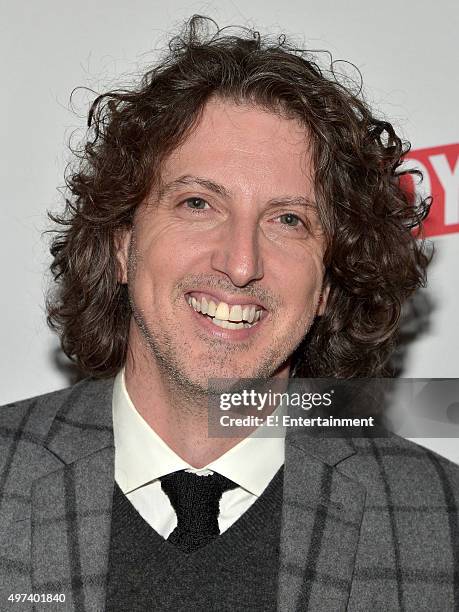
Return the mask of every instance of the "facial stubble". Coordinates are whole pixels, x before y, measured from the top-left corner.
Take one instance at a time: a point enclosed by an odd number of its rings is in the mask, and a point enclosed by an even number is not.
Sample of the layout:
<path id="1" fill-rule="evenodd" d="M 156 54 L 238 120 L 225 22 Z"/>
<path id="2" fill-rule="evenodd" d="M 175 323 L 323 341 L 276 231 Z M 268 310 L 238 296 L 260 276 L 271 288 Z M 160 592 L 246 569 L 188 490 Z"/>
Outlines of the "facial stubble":
<path id="1" fill-rule="evenodd" d="M 194 377 L 186 363 L 179 356 L 193 354 L 193 342 L 184 338 L 181 323 L 175 319 L 167 321 L 166 327 L 155 328 L 154 321 L 148 321 L 145 311 L 136 304 L 135 295 L 135 285 L 138 266 L 143 263 L 135 244 L 135 236 L 133 232 L 128 255 L 128 285 L 129 299 L 133 317 L 141 336 L 144 346 L 143 355 L 151 358 L 159 371 L 163 381 L 172 391 L 189 400 L 193 406 L 207 401 L 209 397 L 228 390 L 228 385 L 222 381 L 226 378 L 232 389 L 236 387 L 234 375 L 217 372 L 202 381 L 202 361 Z M 280 367 L 285 364 L 306 335 L 315 318 L 313 314 L 306 323 L 297 321 L 295 330 L 277 339 L 263 355 L 256 359 L 256 366 L 249 371 L 237 374 L 237 378 L 267 379 L 273 376 Z M 220 339 L 214 339 L 203 334 L 198 337 L 208 345 L 211 356 L 209 368 L 217 361 L 222 364 L 227 363 L 248 351 L 252 345 L 251 341 L 232 344 Z M 271 300 L 278 305 L 270 311 L 273 327 L 280 316 L 281 306 L 279 301 Z M 174 291 L 173 303 L 179 310 L 183 299 L 182 291 Z M 292 337 L 300 338 L 297 342 L 292 344 Z M 183 279 L 178 285 L 184 285 Z M 134 360 L 137 356 L 131 355 Z M 165 329 L 170 330 L 169 334 Z"/>

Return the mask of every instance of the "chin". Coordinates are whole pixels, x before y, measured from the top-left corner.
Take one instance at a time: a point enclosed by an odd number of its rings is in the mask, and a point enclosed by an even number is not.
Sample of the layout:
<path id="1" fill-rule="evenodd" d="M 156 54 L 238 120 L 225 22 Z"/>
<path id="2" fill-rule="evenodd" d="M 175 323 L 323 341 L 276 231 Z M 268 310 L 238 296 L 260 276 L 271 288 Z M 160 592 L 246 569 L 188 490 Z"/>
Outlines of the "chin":
<path id="1" fill-rule="evenodd" d="M 213 388 L 220 385 L 226 387 L 232 385 L 236 381 L 247 378 L 252 378 L 257 376 L 257 374 L 251 370 L 245 369 L 246 370 L 235 371 L 221 370 L 207 371 L 205 377 L 206 378 L 196 379 L 196 382 L 206 388 L 209 388 L 209 384 Z"/>
<path id="2" fill-rule="evenodd" d="M 252 364 L 240 365 L 236 368 L 210 368 L 206 370 L 205 378 L 200 380 L 200 384 L 203 384 L 207 389 L 209 385 L 209 381 L 212 381 L 212 388 L 218 384 L 226 388 L 236 384 L 241 379 L 264 379 L 273 377 L 277 373 L 279 368 L 264 368 L 256 367 Z"/>
<path id="3" fill-rule="evenodd" d="M 257 377 L 258 375 L 254 368 L 242 367 L 229 369 L 224 367 L 220 368 L 210 367 L 199 373 L 195 372 L 189 372 L 182 377 L 184 381 L 188 380 L 189 384 L 206 392 L 216 393 L 221 388 L 223 392 L 230 388 L 239 380 L 242 379 Z"/>

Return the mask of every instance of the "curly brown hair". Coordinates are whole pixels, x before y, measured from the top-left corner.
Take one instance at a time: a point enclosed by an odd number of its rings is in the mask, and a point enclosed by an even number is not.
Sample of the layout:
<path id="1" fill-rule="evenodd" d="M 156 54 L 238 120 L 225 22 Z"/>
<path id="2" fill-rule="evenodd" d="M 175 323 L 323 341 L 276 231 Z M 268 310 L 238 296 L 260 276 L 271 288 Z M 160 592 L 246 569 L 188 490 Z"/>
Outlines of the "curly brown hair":
<path id="1" fill-rule="evenodd" d="M 389 122 L 376 118 L 362 96 L 330 70 L 320 69 L 316 54 L 291 47 L 283 37 L 273 40 L 241 27 L 237 36 L 219 29 L 212 20 L 194 15 L 179 36 L 172 39 L 167 56 L 144 75 L 138 87 L 112 91 L 98 96 L 91 106 L 88 119 L 89 133 L 75 169 L 66 180 L 70 192 L 63 215 L 49 217 L 60 225 L 50 247 L 55 285 L 47 298 L 48 324 L 60 334 L 63 350 L 82 372 L 98 378 L 112 376 L 125 364 L 131 310 L 126 286 L 118 282 L 116 233 L 131 225 L 135 210 L 146 197 L 160 174 L 162 161 L 186 138 L 198 120 L 208 99 L 215 96 L 241 103 L 253 103 L 304 124 L 312 141 L 315 197 L 327 244 L 324 263 L 331 288 L 325 313 L 317 319 L 295 354 L 295 375 L 345 378 L 386 375 L 388 359 L 394 347 L 403 302 L 425 282 L 425 271 L 431 256 L 419 234 L 430 205 L 429 199 L 414 203 L 400 186 L 402 158 L 410 146 L 402 141 Z"/>

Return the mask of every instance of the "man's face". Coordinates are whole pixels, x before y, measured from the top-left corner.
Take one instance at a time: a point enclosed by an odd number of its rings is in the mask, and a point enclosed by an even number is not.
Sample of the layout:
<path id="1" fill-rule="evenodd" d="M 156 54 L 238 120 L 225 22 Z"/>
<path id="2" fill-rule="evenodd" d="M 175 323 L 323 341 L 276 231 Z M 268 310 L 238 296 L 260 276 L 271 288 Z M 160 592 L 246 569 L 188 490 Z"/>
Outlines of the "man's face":
<path id="1" fill-rule="evenodd" d="M 238 105 L 220 100 L 212 100 L 206 106 L 197 127 L 163 164 L 160 184 L 137 210 L 132 231 L 125 235 L 118 255 L 122 265 L 122 282 L 128 281 L 134 319 L 130 327 L 129 344 L 134 357 L 146 356 L 156 370 L 167 374 L 182 384 L 206 390 L 208 378 L 288 376 L 289 357 L 308 331 L 316 315 L 322 312 L 327 291 L 322 294 L 324 242 L 320 225 L 312 204 L 314 199 L 308 134 L 300 124 L 251 105 Z"/>

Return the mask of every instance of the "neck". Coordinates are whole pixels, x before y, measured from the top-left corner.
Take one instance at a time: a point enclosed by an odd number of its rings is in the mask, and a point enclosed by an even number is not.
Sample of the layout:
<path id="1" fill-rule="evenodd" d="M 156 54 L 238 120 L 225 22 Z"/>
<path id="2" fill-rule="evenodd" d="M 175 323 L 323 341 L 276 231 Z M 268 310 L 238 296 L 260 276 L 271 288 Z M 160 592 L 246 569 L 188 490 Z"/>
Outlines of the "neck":
<path id="1" fill-rule="evenodd" d="M 125 382 L 128 393 L 136 409 L 149 426 L 153 429 L 172 450 L 193 467 L 202 468 L 225 453 L 241 441 L 246 436 L 217 438 L 208 436 L 208 393 L 199 392 L 196 388 L 177 383 L 173 376 L 158 363 L 144 343 L 140 343 L 134 348 L 131 344 L 125 367 Z M 285 388 L 288 383 L 288 368 L 275 376 L 285 379 Z M 244 430 L 248 436 L 255 428 Z"/>

